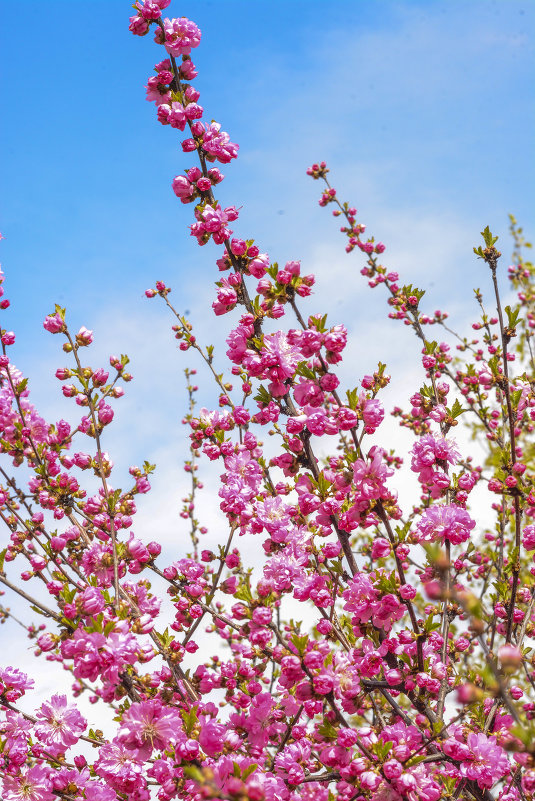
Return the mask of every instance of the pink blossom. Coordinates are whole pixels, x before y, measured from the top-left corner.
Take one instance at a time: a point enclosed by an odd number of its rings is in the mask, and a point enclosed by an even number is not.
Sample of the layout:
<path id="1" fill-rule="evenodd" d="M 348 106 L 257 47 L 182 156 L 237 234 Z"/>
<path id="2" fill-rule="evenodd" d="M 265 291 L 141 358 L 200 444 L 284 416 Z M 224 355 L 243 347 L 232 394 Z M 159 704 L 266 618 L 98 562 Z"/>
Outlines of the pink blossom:
<path id="1" fill-rule="evenodd" d="M 209 719 L 201 724 L 201 730 L 199 736 L 199 743 L 205 753 L 209 756 L 214 756 L 223 750 L 224 744 L 225 726 L 213 720 Z"/>
<path id="2" fill-rule="evenodd" d="M 50 315 L 46 317 L 43 323 L 44 328 L 51 333 L 58 333 L 64 330 L 65 326 L 64 321 L 57 311 L 54 315 Z"/>
<path id="3" fill-rule="evenodd" d="M 100 675 L 105 680 L 116 684 L 119 680 L 119 671 L 123 669 L 126 664 L 134 664 L 137 658 L 138 646 L 136 639 L 132 634 L 119 631 L 112 631 L 107 637 L 97 632 L 88 633 L 78 628 L 71 639 L 62 642 L 61 651 L 63 658 L 74 659 L 74 675 L 79 678 L 87 678 L 94 682 Z"/>
<path id="4" fill-rule="evenodd" d="M 143 36 L 147 33 L 149 29 L 149 25 L 145 19 L 140 15 L 135 15 L 129 18 L 129 30 L 135 35 Z"/>
<path id="5" fill-rule="evenodd" d="M 132 704 L 123 716 L 117 741 L 135 754 L 136 758 L 142 761 L 146 760 L 151 756 L 153 749 L 164 750 L 170 742 L 176 742 L 182 731 L 182 720 L 177 709 L 164 707 L 159 700 L 154 699 Z"/>
<path id="6" fill-rule="evenodd" d="M 5 712 L 5 720 L 0 723 L 0 733 L 3 733 L 5 740 L 3 750 L 3 757 L 11 767 L 23 765 L 27 761 L 29 746 L 28 741 L 32 728 L 32 724 L 21 714 L 8 709 Z"/>
<path id="7" fill-rule="evenodd" d="M 190 54 L 191 50 L 200 44 L 201 33 L 197 25 L 185 17 L 172 19 L 166 18 L 163 21 L 164 32 L 158 27 L 155 34 L 155 40 L 160 43 L 164 44 L 166 49 L 169 54 L 175 57 Z"/>
<path id="8" fill-rule="evenodd" d="M 372 434 L 380 425 L 384 418 L 384 410 L 380 401 L 376 399 L 366 399 L 361 401 L 362 416 L 365 426 L 365 430 L 367 434 Z"/>
<path id="9" fill-rule="evenodd" d="M 368 500 L 376 498 L 384 497 L 386 491 L 385 482 L 388 477 L 392 475 L 394 471 L 386 465 L 383 459 L 384 455 L 384 450 L 375 446 L 370 449 L 367 462 L 362 459 L 357 459 L 353 465 L 354 481 L 359 495 Z"/>
<path id="10" fill-rule="evenodd" d="M 98 418 L 99 422 L 103 425 L 107 425 L 113 420 L 114 414 L 113 409 L 107 404 L 102 400 L 100 400 L 98 408 Z"/>
<path id="11" fill-rule="evenodd" d="M 294 395 L 296 402 L 300 405 L 304 405 L 317 406 L 321 405 L 324 399 L 324 394 L 317 383 L 318 382 L 308 379 L 301 379 L 299 383 L 294 386 Z"/>
<path id="12" fill-rule="evenodd" d="M 410 757 L 412 752 L 416 750 L 420 745 L 422 741 L 422 737 L 421 733 L 415 725 L 407 725 L 400 721 L 394 724 L 384 727 L 380 734 L 381 739 L 385 742 L 390 742 L 393 744 L 392 753 L 397 760 L 404 761 Z"/>
<path id="13" fill-rule="evenodd" d="M 413 456 L 411 462 L 411 469 L 419 474 L 420 481 L 427 482 L 432 481 L 436 463 L 439 461 L 455 465 L 460 458 L 460 454 L 456 447 L 456 443 L 452 440 L 430 434 L 425 434 L 414 445 L 412 450 Z"/>
<path id="14" fill-rule="evenodd" d="M 265 372 L 273 381 L 282 382 L 286 379 L 293 376 L 297 365 L 301 358 L 301 354 L 297 347 L 290 343 L 287 335 L 284 332 L 280 331 L 276 333 L 267 335 L 264 338 L 262 353 L 262 363 Z"/>
<path id="15" fill-rule="evenodd" d="M 284 747 L 284 749 L 276 756 L 275 763 L 276 770 L 286 777 L 289 784 L 295 786 L 299 784 L 305 776 L 302 765 L 306 766 L 311 754 L 311 746 L 309 742 L 305 740 L 300 740 Z"/>
<path id="16" fill-rule="evenodd" d="M 95 772 L 115 789 L 120 792 L 129 793 L 139 787 L 142 781 L 142 766 L 135 758 L 132 750 L 127 750 L 121 742 L 115 740 L 100 747 L 98 760 L 95 764 Z"/>
<path id="17" fill-rule="evenodd" d="M 452 544 L 459 544 L 467 540 L 470 536 L 470 531 L 475 527 L 476 523 L 463 508 L 453 505 L 442 505 L 436 504 L 424 510 L 420 520 L 417 525 L 417 537 L 420 542 L 429 542 L 449 540 Z"/>
<path id="18" fill-rule="evenodd" d="M 338 427 L 341 431 L 347 431 L 357 426 L 358 424 L 358 415 L 355 410 L 341 406 L 336 408 L 336 415 Z"/>
<path id="19" fill-rule="evenodd" d="M 177 197 L 184 203 L 190 202 L 194 195 L 194 188 L 192 184 L 186 176 L 177 176 L 173 179 L 172 186 L 173 190 Z"/>
<path id="20" fill-rule="evenodd" d="M 227 227 L 227 223 L 237 219 L 238 213 L 234 207 L 228 207 L 224 209 L 217 202 L 214 206 L 208 205 L 201 209 L 195 209 L 195 215 L 198 221 L 190 226 L 191 234 L 197 238 L 200 244 L 204 244 L 207 238 L 212 236 L 216 244 L 221 244 L 232 235 L 232 231 Z"/>
<path id="21" fill-rule="evenodd" d="M 26 690 L 34 688 L 34 680 L 29 678 L 26 674 L 16 668 L 10 667 L 5 668 L 0 668 L 0 694 L 8 701 L 12 702 L 17 700 L 25 694 Z"/>
<path id="22" fill-rule="evenodd" d="M 263 277 L 266 271 L 269 266 L 269 258 L 267 254 L 259 254 L 250 261 L 247 268 L 249 273 L 253 276 L 259 279 Z"/>
<path id="23" fill-rule="evenodd" d="M 40 739 L 54 756 L 65 753 L 67 749 L 78 741 L 80 735 L 85 731 L 87 723 L 75 706 L 67 704 L 67 699 L 65 695 L 54 694 L 49 701 L 42 704 L 36 715 L 37 719 L 35 729 Z"/>
<path id="24" fill-rule="evenodd" d="M 343 325 L 336 325 L 324 336 L 324 345 L 327 350 L 336 353 L 340 353 L 345 347 L 347 343 L 347 328 Z"/>
<path id="25" fill-rule="evenodd" d="M 460 767 L 461 775 L 476 782 L 480 788 L 491 788 L 495 782 L 509 772 L 509 763 L 504 749 L 497 745 L 495 737 L 488 737 L 482 733 L 470 733 L 467 739 L 467 745 L 471 755 L 468 761 L 463 761 Z"/>
<path id="26" fill-rule="evenodd" d="M 57 797 L 52 793 L 51 770 L 43 765 L 34 765 L 25 772 L 17 776 L 13 776 L 5 775 L 3 779 L 4 787 L 3 801 L 54 801 Z"/>
<path id="27" fill-rule="evenodd" d="M 90 345 L 93 341 L 93 332 L 89 330 L 84 326 L 82 326 L 77 334 L 75 338 L 78 345 L 81 346 L 86 346 Z"/>
<path id="28" fill-rule="evenodd" d="M 219 316 L 233 309 L 237 302 L 238 298 L 236 290 L 229 282 L 226 278 L 219 282 L 219 286 L 217 292 L 217 300 L 212 304 L 215 314 Z"/>
<path id="29" fill-rule="evenodd" d="M 239 146 L 231 141 L 228 133 L 221 131 L 221 124 L 213 122 L 205 127 L 205 131 L 203 137 L 202 146 L 207 155 L 208 159 L 212 161 L 217 159 L 221 163 L 225 164 L 230 162 L 232 159 L 237 157 Z"/>
<path id="30" fill-rule="evenodd" d="M 84 612 L 89 615 L 95 616 L 104 610 L 105 602 L 100 589 L 93 587 L 87 587 L 79 596 L 79 602 Z"/>
<path id="31" fill-rule="evenodd" d="M 389 541 L 383 538 L 379 538 L 373 541 L 371 554 L 373 559 L 385 558 L 389 554 L 391 550 L 391 546 Z"/>
<path id="32" fill-rule="evenodd" d="M 143 0 L 142 5 L 138 1 L 135 6 L 139 8 L 140 12 L 144 19 L 149 20 L 154 20 L 158 19 L 161 13 L 161 9 L 165 7 L 168 3 L 163 4 L 161 0 Z"/>
<path id="33" fill-rule="evenodd" d="M 305 573 L 304 568 L 309 563 L 309 556 L 302 546 L 296 542 L 291 542 L 280 552 L 272 556 L 268 561 L 264 568 L 264 577 L 276 591 L 282 591 L 291 589 L 296 582 L 304 577 Z"/>
<path id="34" fill-rule="evenodd" d="M 531 524 L 524 527 L 523 531 L 523 535 L 522 542 L 526 550 L 530 551 L 535 549 L 535 525 Z"/>

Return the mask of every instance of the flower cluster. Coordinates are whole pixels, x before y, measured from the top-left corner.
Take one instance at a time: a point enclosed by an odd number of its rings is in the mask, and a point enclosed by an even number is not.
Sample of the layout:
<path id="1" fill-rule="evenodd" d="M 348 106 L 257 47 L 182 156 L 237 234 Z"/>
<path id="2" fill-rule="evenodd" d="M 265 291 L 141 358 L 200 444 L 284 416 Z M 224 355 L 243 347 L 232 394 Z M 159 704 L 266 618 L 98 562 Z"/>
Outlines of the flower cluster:
<path id="1" fill-rule="evenodd" d="M 136 525 L 137 505 L 149 490 L 154 465 L 130 466 L 126 487 L 115 487 L 119 474 L 104 447 L 116 406 L 131 378 L 127 355 L 111 355 L 107 367 L 90 368 L 85 355 L 95 336 L 84 325 L 75 334 L 59 305 L 44 320 L 45 329 L 60 339 L 69 364 L 55 371 L 75 420 L 47 422 L 31 404 L 28 383 L 9 358 L 16 335 L 0 328 L 0 452 L 8 460 L 0 480 L 0 515 L 6 526 L 6 545 L 0 553 L 0 586 L 26 602 L 47 621 L 38 626 L 22 622 L 36 655 L 70 674 L 73 698 L 58 692 L 27 713 L 35 681 L 14 666 L 0 667 L 0 771 L 5 801 L 202 801 L 437 801 L 441 798 L 535 800 L 533 736 L 535 671 L 526 641 L 535 638 L 532 552 L 535 548 L 535 465 L 529 435 L 534 431 L 535 401 L 530 341 L 535 323 L 533 268 L 521 259 L 522 238 L 513 221 L 516 265 L 508 270 L 521 304 L 503 310 L 495 281 L 498 317 L 487 316 L 480 296 L 481 317 L 473 326 L 480 339 L 457 336 L 457 356 L 448 343 L 427 338 L 428 326 L 445 326 L 446 313 L 421 311 L 422 291 L 379 262 L 385 251 L 328 182 L 325 162 L 312 165 L 308 175 L 325 183 L 319 203 L 343 219 L 348 252 L 360 252 L 369 286 L 388 290 L 389 316 L 411 328 L 420 340 L 422 382 L 393 413 L 413 439 L 407 473 L 384 428 L 385 409 L 380 394 L 391 381 L 384 364 L 343 390 L 343 367 L 352 330 L 320 313 L 304 313 L 316 280 L 294 259 L 279 265 L 252 240 L 234 236 L 237 207 L 222 205 L 214 193 L 224 178 L 217 165 L 235 160 L 239 148 L 217 122 L 205 117 L 191 53 L 202 41 L 198 26 L 186 18 L 162 18 L 171 0 L 137 0 L 128 28 L 140 37 L 152 30 L 162 56 L 145 88 L 159 123 L 179 131 L 187 168 L 172 180 L 172 190 L 184 206 L 194 203 L 190 231 L 201 246 L 211 241 L 218 247 L 214 313 L 236 315 L 226 339 L 227 372 L 215 372 L 213 346 L 200 346 L 189 321 L 175 310 L 163 280 L 145 293 L 160 297 L 174 316 L 173 332 L 181 350 L 199 357 L 217 384 L 218 409 L 196 408 L 194 370 L 187 369 L 189 454 L 184 467 L 191 484 L 181 500 L 180 525 L 189 527 L 190 551 L 179 536 L 167 547 Z M 197 472 L 203 458 L 212 462 L 220 476 L 214 493 L 220 508 L 216 537 L 205 538 Z M 489 449 L 481 466 L 450 435 L 463 420 Z M 495 277 L 499 256 L 492 233 L 484 229 L 484 247 L 474 249 Z M 79 695 L 87 693 L 103 732 L 75 704 Z M 114 719 L 105 724 L 97 706 L 110 706 Z M 486 492 L 486 517 L 476 493 Z M 2 622 L 13 614 L 0 605 Z M 509 346 L 519 330 L 517 353 Z M 410 478 L 420 497 L 411 497 Z"/>

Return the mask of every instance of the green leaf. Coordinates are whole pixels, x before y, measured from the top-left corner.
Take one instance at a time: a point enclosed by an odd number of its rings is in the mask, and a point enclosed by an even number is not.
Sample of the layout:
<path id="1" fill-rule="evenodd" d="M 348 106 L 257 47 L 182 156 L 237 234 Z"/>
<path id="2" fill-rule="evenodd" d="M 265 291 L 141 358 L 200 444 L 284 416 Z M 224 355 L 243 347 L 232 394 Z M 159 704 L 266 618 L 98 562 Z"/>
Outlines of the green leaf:
<path id="1" fill-rule="evenodd" d="M 449 409 L 448 412 L 453 419 L 454 417 L 454 419 L 458 417 L 465 411 L 461 405 L 458 399 L 455 399 L 455 401 L 450 411 Z"/>
<path id="2" fill-rule="evenodd" d="M 510 306 L 506 306 L 504 310 L 505 310 L 508 318 L 508 324 L 510 328 L 514 328 L 516 326 L 520 312 L 520 308 L 518 307 L 512 310 Z"/>
<path id="3" fill-rule="evenodd" d="M 194 728 L 198 720 L 197 708 L 195 707 L 187 711 L 183 709 L 179 710 L 181 715 L 184 723 L 184 727 L 188 735 L 190 735 Z"/>
<path id="4" fill-rule="evenodd" d="M 409 533 L 411 528 L 411 522 L 409 521 L 402 526 L 398 526 L 394 529 L 400 542 L 404 542 Z"/>
<path id="5" fill-rule="evenodd" d="M 118 501 L 119 501 L 122 491 L 121 489 L 117 489 L 109 496 L 108 501 L 108 515 L 112 516 Z"/>
<path id="6" fill-rule="evenodd" d="M 309 367 L 306 361 L 301 361 L 297 366 L 296 370 L 297 374 L 302 376 L 308 379 L 315 380 L 316 376 L 315 372 Z"/>
<path id="7" fill-rule="evenodd" d="M 267 272 L 270 276 L 271 278 L 276 279 L 277 274 L 279 270 L 278 263 L 276 262 L 272 262 L 274 263 L 267 268 Z"/>
<path id="8" fill-rule="evenodd" d="M 424 761 L 427 757 L 426 753 L 412 757 L 404 764 L 408 767 L 411 767 L 416 765 Z"/>
<path id="9" fill-rule="evenodd" d="M 38 607 L 34 605 L 30 605 L 31 610 L 38 614 L 46 617 L 50 617 L 43 610 Z"/>
<path id="10" fill-rule="evenodd" d="M 429 633 L 440 628 L 441 625 L 440 620 L 434 621 L 432 616 L 427 616 L 424 621 L 423 627 L 425 632 Z"/>
<path id="11" fill-rule="evenodd" d="M 351 409 L 355 410 L 359 403 L 359 392 L 358 388 L 354 388 L 354 389 L 346 391 L 348 401 L 348 405 Z"/>
<path id="12" fill-rule="evenodd" d="M 332 740 L 336 740 L 338 736 L 338 729 L 332 725 L 332 723 L 326 720 L 318 727 L 318 731 L 324 739 Z"/>
<path id="13" fill-rule="evenodd" d="M 495 243 L 498 240 L 498 236 L 494 237 L 490 231 L 488 224 L 481 233 L 483 237 L 486 247 L 489 248 L 493 247 Z"/>
<path id="14" fill-rule="evenodd" d="M 516 390 L 511 393 L 511 399 L 514 407 L 516 408 L 522 396 L 522 390 Z"/>
<path id="15" fill-rule="evenodd" d="M 300 636 L 296 634 L 290 639 L 296 648 L 300 656 L 303 656 L 306 650 L 307 645 L 309 640 L 309 635 L 304 635 Z"/>
<path id="16" fill-rule="evenodd" d="M 265 405 L 266 405 L 270 402 L 271 396 L 267 389 L 263 385 L 259 385 L 257 394 L 254 396 L 254 400 Z"/>
<path id="17" fill-rule="evenodd" d="M 61 590 L 61 595 L 64 599 L 66 603 L 72 603 L 73 600 L 76 594 L 77 590 L 76 588 L 72 589 L 70 589 L 66 586 L 65 585 L 62 591 Z"/>
<path id="18" fill-rule="evenodd" d="M 28 382 L 28 378 L 24 378 L 15 385 L 15 390 L 17 395 L 23 394 L 22 393 L 26 389 Z"/>
<path id="19" fill-rule="evenodd" d="M 430 385 L 426 385 L 424 384 L 422 388 L 420 390 L 420 394 L 425 398 L 434 398 L 434 390 L 432 386 Z"/>
<path id="20" fill-rule="evenodd" d="M 325 477 L 323 473 L 320 473 L 316 482 L 319 491 L 324 498 L 328 493 L 331 487 L 331 482 L 327 479 Z"/>
<path id="21" fill-rule="evenodd" d="M 393 742 L 389 741 L 384 743 L 380 742 L 374 743 L 373 750 L 378 756 L 381 760 L 385 760 L 391 750 L 393 746 Z"/>
<path id="22" fill-rule="evenodd" d="M 327 314 L 325 314 L 320 320 L 316 317 L 311 317 L 310 320 L 311 327 L 313 327 L 321 333 L 325 333 L 326 329 Z"/>
<path id="23" fill-rule="evenodd" d="M 492 358 L 488 360 L 488 365 L 492 372 L 493 376 L 498 376 L 500 375 L 499 370 L 499 360 L 497 356 L 493 356 Z"/>
<path id="24" fill-rule="evenodd" d="M 244 581 L 240 584 L 234 595 L 239 600 L 241 600 L 249 604 L 253 602 L 253 597 L 250 586 L 250 577 L 246 576 Z"/>
<path id="25" fill-rule="evenodd" d="M 93 626 L 92 631 L 99 632 L 97 633 L 102 633 L 103 629 L 103 615 L 101 612 L 99 615 L 93 618 Z"/>
<path id="26" fill-rule="evenodd" d="M 184 765 L 183 770 L 184 774 L 189 778 L 195 781 L 200 784 L 202 784 L 204 780 L 204 776 L 202 771 L 197 767 L 193 765 Z"/>

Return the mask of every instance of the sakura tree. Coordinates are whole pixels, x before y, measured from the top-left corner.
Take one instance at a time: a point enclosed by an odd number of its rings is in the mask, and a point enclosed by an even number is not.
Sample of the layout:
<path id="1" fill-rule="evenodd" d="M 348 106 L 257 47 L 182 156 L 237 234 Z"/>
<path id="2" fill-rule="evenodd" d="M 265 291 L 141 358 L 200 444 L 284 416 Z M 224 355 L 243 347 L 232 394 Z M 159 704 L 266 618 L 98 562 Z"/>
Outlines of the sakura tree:
<path id="1" fill-rule="evenodd" d="M 237 236 L 239 208 L 218 203 L 221 168 L 236 159 L 239 148 L 203 108 L 191 54 L 202 42 L 198 25 L 184 17 L 162 18 L 171 0 L 137 0 L 129 27 L 134 35 L 152 34 L 160 53 L 146 88 L 158 122 L 180 131 L 185 170 L 171 180 L 175 196 L 194 211 L 190 231 L 201 246 L 214 242 L 218 274 L 213 313 L 228 316 L 227 375 L 215 370 L 212 346 L 203 346 L 171 300 L 171 288 L 159 281 L 145 295 L 162 299 L 173 319 L 173 334 L 198 367 L 186 367 L 191 445 L 184 462 L 192 484 L 181 513 L 190 528 L 191 544 L 166 561 L 153 532 L 131 533 L 137 506 L 150 488 L 151 463 L 130 467 L 130 486 L 116 489 L 105 435 L 129 380 L 128 356 L 112 356 L 108 367 L 91 368 L 86 354 L 94 335 L 87 327 L 71 331 L 66 311 L 58 306 L 45 318 L 44 328 L 60 340 L 67 365 L 56 369 L 63 395 L 79 406 L 78 425 L 46 421 L 31 403 L 28 383 L 9 358 L 14 333 L 1 328 L 0 381 L 0 515 L 7 529 L 0 564 L 0 585 L 18 607 L 0 606 L 1 616 L 18 619 L 38 656 L 69 673 L 70 695 L 62 688 L 30 713 L 25 711 L 36 682 L 15 665 L 0 666 L 0 742 L 4 801 L 172 801 L 264 801 L 434 801 L 438 799 L 535 799 L 535 674 L 533 656 L 535 586 L 531 552 L 535 550 L 535 402 L 532 339 L 535 322 L 533 266 L 523 258 L 523 232 L 511 217 L 514 254 L 507 272 L 488 226 L 473 251 L 488 273 L 484 292 L 477 291 L 478 316 L 468 336 L 450 329 L 446 312 L 424 310 L 424 290 L 403 282 L 378 242 L 329 182 L 326 163 L 312 164 L 307 173 L 321 184 L 320 206 L 330 207 L 369 287 L 386 292 L 388 315 L 420 340 L 422 380 L 392 412 L 414 438 L 409 453 L 397 453 L 380 436 L 385 413 L 380 395 L 390 381 L 384 363 L 346 388 L 340 378 L 348 330 L 310 304 L 315 279 L 296 261 L 274 264 L 253 240 Z M 220 541 L 216 550 L 203 548 L 197 469 L 205 461 L 215 462 L 219 469 Z M 194 370 L 203 366 L 216 383 L 219 408 L 196 410 Z M 486 445 L 479 464 L 451 435 L 461 425 Z M 404 462 L 420 484 L 417 504 L 397 490 Z M 504 271 L 517 295 L 516 304 L 502 307 Z M 80 696 L 92 699 L 91 721 L 79 707 Z M 244 544 L 256 543 L 256 562 L 244 559 Z"/>

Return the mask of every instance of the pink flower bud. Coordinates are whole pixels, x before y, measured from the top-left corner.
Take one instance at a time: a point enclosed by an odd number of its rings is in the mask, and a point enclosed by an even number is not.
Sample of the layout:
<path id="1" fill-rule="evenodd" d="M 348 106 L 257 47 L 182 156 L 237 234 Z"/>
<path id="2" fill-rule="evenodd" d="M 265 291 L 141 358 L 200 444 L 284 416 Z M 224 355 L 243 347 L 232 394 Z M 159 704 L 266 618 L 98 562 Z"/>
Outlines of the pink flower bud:
<path id="1" fill-rule="evenodd" d="M 81 347 L 90 345 L 93 341 L 93 332 L 89 330 L 84 326 L 82 326 L 77 334 L 75 338 L 78 345 Z"/>
<path id="2" fill-rule="evenodd" d="M 32 555 L 30 558 L 30 562 L 34 570 L 38 572 L 44 569 L 47 565 L 47 561 L 43 557 L 36 555 Z"/>
<path id="3" fill-rule="evenodd" d="M 69 368 L 58 368 L 56 371 L 55 376 L 60 380 L 64 380 L 69 378 L 72 374 Z"/>
<path id="4" fill-rule="evenodd" d="M 105 425 L 109 424 L 113 420 L 114 414 L 113 409 L 107 404 L 101 401 L 99 405 L 98 412 L 98 420 L 100 424 Z"/>
<path id="5" fill-rule="evenodd" d="M 389 541 L 384 538 L 379 538 L 373 541 L 371 554 L 373 559 L 385 558 L 389 554 L 391 550 L 391 546 Z"/>
<path id="6" fill-rule="evenodd" d="M 55 315 L 51 315 L 46 317 L 43 323 L 43 327 L 51 333 L 58 333 L 64 330 L 65 328 L 64 322 L 61 316 L 57 312 Z"/>
<path id="7" fill-rule="evenodd" d="M 221 585 L 221 589 L 224 593 L 229 594 L 233 594 L 237 591 L 238 585 L 238 576 L 231 576 L 224 581 L 223 581 Z"/>
<path id="8" fill-rule="evenodd" d="M 384 763 L 383 769 L 386 779 L 395 779 L 400 777 L 403 771 L 403 767 L 399 761 L 392 759 Z"/>
<path id="9" fill-rule="evenodd" d="M 108 380 L 109 374 L 107 371 L 102 368 L 99 368 L 93 373 L 92 380 L 94 386 L 99 387 L 105 385 Z"/>
<path id="10" fill-rule="evenodd" d="M 58 638 L 54 635 L 50 633 L 45 633 L 37 638 L 37 643 L 42 652 L 46 652 L 50 651 L 55 648 Z"/>
<path id="11" fill-rule="evenodd" d="M 395 669 L 385 670 L 385 678 L 388 684 L 391 686 L 398 684 L 402 681 L 403 676 L 400 670 Z"/>
<path id="12" fill-rule="evenodd" d="M 399 593 L 403 600 L 413 600 L 416 595 L 416 589 L 412 586 L 408 584 L 400 586 Z M 397 551 L 399 554 L 399 547 Z"/>
<path id="13" fill-rule="evenodd" d="M 150 541 L 147 546 L 147 549 L 152 557 L 154 558 L 160 555 L 162 549 L 160 544 L 154 541 Z"/>
<path id="14" fill-rule="evenodd" d="M 498 650 L 498 657 L 502 668 L 514 668 L 518 666 L 522 663 L 522 655 L 520 650 L 518 647 L 511 644 L 504 644 Z"/>

